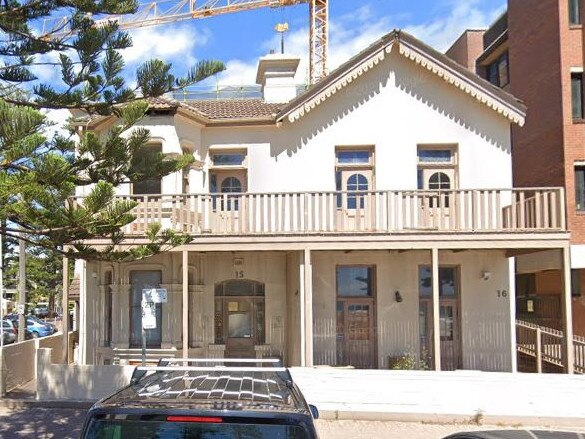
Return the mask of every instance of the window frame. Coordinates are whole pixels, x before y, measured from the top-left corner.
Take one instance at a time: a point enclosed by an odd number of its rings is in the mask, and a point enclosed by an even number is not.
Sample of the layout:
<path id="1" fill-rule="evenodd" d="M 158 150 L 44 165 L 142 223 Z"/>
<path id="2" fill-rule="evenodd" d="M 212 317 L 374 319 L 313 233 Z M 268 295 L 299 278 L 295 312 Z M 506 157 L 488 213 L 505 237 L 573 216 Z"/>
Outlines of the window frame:
<path id="1" fill-rule="evenodd" d="M 461 296 L 461 266 L 454 264 L 439 264 L 439 298 L 450 300 L 458 300 Z M 441 269 L 452 269 L 454 273 L 453 274 L 453 278 L 455 282 L 455 294 L 451 296 L 441 294 Z M 425 295 L 421 294 L 421 269 L 429 269 L 431 273 L 431 281 L 432 283 L 432 265 L 428 264 L 419 264 L 417 272 L 418 297 L 424 299 L 432 299 L 432 284 L 431 284 L 430 291 L 429 295 Z"/>
<path id="2" fill-rule="evenodd" d="M 578 213 L 585 212 L 585 164 L 574 164 L 574 177 L 575 199 L 575 209 Z M 581 178 L 579 180 L 579 173 Z"/>
<path id="3" fill-rule="evenodd" d="M 585 94 L 583 90 L 584 74 L 583 72 L 576 72 L 574 70 L 571 74 L 571 116 L 574 121 L 581 121 L 585 119 L 585 101 L 584 96 Z M 578 90 L 579 96 L 575 96 L 575 91 Z M 575 82 L 578 82 L 577 86 L 575 86 Z M 578 103 L 579 108 L 576 107 Z"/>
<path id="4" fill-rule="evenodd" d="M 337 299 L 341 298 L 348 299 L 372 299 L 376 297 L 377 288 L 376 281 L 376 264 L 337 264 L 335 267 L 335 294 Z M 339 295 L 340 287 L 338 271 L 345 268 L 363 268 L 368 269 L 371 277 L 369 281 L 370 294 L 366 295 Z"/>
<path id="5" fill-rule="evenodd" d="M 575 26 L 576 27 L 582 25 L 581 18 L 581 6 L 582 8 L 581 1 L 583 0 L 568 0 L 568 16 L 569 26 L 571 27 Z"/>
<path id="6" fill-rule="evenodd" d="M 210 148 L 208 153 L 209 157 L 209 169 L 212 170 L 243 169 L 247 169 L 248 165 L 248 152 L 246 148 Z M 214 159 L 215 156 L 226 156 L 229 155 L 242 155 L 243 157 L 242 162 L 238 164 L 215 164 Z"/>
<path id="7" fill-rule="evenodd" d="M 450 179 L 450 190 L 454 190 L 459 187 L 458 176 L 458 164 L 459 159 L 458 154 L 458 144 L 418 144 L 416 152 L 417 172 L 417 190 L 424 190 L 424 178 L 423 174 L 424 170 L 434 170 L 439 173 L 442 170 L 453 170 L 453 179 Z M 420 151 L 428 151 L 447 150 L 451 151 L 451 161 L 420 161 Z"/>

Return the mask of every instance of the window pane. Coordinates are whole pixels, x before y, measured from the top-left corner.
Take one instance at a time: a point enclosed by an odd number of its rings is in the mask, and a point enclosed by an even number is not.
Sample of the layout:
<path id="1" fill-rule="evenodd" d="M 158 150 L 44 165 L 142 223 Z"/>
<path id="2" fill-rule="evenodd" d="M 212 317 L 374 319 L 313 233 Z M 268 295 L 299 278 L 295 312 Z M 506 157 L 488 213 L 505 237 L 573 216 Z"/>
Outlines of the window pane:
<path id="1" fill-rule="evenodd" d="M 237 166 L 242 165 L 245 157 L 245 155 L 241 153 L 233 153 L 229 154 L 215 154 L 212 156 L 213 166 L 226 166 L 230 165 L 233 166 Z"/>
<path id="2" fill-rule="evenodd" d="M 235 177 L 228 177 L 222 181 L 221 188 L 221 192 L 224 193 L 240 193 L 242 190 L 242 188 L 240 180 Z"/>
<path id="3" fill-rule="evenodd" d="M 442 297 L 455 297 L 457 292 L 456 279 L 456 269 L 453 267 L 439 267 L 439 295 Z M 419 295 L 422 297 L 430 297 L 432 294 L 432 275 L 430 266 L 419 267 Z"/>
<path id="4" fill-rule="evenodd" d="M 337 162 L 341 164 L 369 164 L 370 160 L 370 151 L 337 151 Z"/>
<path id="5" fill-rule="evenodd" d="M 419 269 L 419 295 L 423 297 L 430 297 L 432 294 L 432 279 L 431 268 L 427 266 L 420 266 Z"/>
<path id="6" fill-rule="evenodd" d="M 434 190 L 445 190 L 450 189 L 450 179 L 446 174 L 441 172 L 437 172 L 432 175 L 429 179 L 429 189 Z"/>
<path id="7" fill-rule="evenodd" d="M 572 25 L 580 24 L 581 23 L 580 16 L 580 1 L 582 0 L 569 0 L 569 23 Z"/>
<path id="8" fill-rule="evenodd" d="M 576 209 L 580 211 L 585 210 L 585 167 L 575 167 L 575 187 Z"/>
<path id="9" fill-rule="evenodd" d="M 571 74 L 572 106 L 572 115 L 574 119 L 583 119 L 583 93 L 582 74 Z"/>
<path id="10" fill-rule="evenodd" d="M 337 292 L 338 296 L 373 296 L 373 271 L 372 267 L 355 267 L 346 266 L 344 267 L 337 267 Z"/>
<path id="11" fill-rule="evenodd" d="M 450 163 L 452 160 L 452 150 L 442 150 L 430 149 L 428 150 L 418 150 L 418 158 L 419 162 L 428 163 Z"/>
<path id="12" fill-rule="evenodd" d="M 498 61 L 498 67 L 499 85 L 500 87 L 504 87 L 509 83 L 508 72 L 508 56 L 507 51 L 506 53 L 502 55 L 500 59 Z"/>

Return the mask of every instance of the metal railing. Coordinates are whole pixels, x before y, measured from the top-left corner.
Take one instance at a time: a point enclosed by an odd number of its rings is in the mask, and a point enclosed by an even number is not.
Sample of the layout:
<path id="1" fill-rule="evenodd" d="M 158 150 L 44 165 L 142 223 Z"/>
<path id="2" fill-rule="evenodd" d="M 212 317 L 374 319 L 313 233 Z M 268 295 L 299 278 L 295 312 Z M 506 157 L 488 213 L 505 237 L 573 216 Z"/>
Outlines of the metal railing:
<path id="1" fill-rule="evenodd" d="M 268 193 L 183 194 L 167 195 L 122 196 L 117 199 L 138 202 L 133 212 L 137 219 L 123 228 L 126 234 L 143 235 L 150 223 L 160 223 L 163 227 L 190 234 L 248 235 L 363 233 L 473 232 L 513 232 L 566 231 L 563 188 L 540 188 L 530 190 L 500 189 L 425 191 L 391 191 Z M 77 197 L 76 202 L 83 202 L 83 197 Z"/>
<path id="2" fill-rule="evenodd" d="M 542 374 L 545 364 L 547 364 L 563 368 L 565 364 L 563 356 L 563 343 L 564 335 L 563 331 L 556 330 L 520 320 L 516 320 L 517 348 L 518 352 L 534 358 L 536 363 L 535 371 Z M 573 336 L 574 365 L 574 373 L 585 374 L 585 338 L 578 336 Z"/>

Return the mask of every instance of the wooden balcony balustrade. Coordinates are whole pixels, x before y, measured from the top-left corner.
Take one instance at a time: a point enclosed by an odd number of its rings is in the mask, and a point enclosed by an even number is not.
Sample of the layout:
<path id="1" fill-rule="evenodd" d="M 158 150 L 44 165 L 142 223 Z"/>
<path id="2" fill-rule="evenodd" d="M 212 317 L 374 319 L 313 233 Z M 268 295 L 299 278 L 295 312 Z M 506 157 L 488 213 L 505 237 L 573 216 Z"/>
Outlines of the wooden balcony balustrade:
<path id="1" fill-rule="evenodd" d="M 566 231 L 563 188 L 532 188 L 528 189 L 489 189 L 428 191 L 406 190 L 339 192 L 185 194 L 121 196 L 117 199 L 138 201 L 133 213 L 137 219 L 123 229 L 125 233 L 131 235 L 143 235 L 149 223 L 159 222 L 163 227 L 191 234 L 242 235 L 383 233 L 450 232 L 472 233 L 477 232 L 513 232 Z M 75 201 L 83 203 L 83 197 L 77 197 Z"/>

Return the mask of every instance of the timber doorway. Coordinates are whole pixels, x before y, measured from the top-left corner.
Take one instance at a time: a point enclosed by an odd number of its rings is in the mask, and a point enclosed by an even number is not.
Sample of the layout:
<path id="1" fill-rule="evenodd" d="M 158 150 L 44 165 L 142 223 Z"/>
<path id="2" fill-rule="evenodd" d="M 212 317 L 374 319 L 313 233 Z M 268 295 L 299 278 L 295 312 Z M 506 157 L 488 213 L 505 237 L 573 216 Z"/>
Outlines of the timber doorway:
<path id="1" fill-rule="evenodd" d="M 455 370 L 461 368 L 462 362 L 461 354 L 460 307 L 459 272 L 458 267 L 440 266 L 439 271 L 439 317 L 440 339 L 441 370 Z M 421 361 L 425 362 L 431 368 L 433 355 L 433 319 L 432 296 L 432 275 L 430 266 L 420 266 L 419 271 L 419 315 L 420 355 Z"/>
<path id="2" fill-rule="evenodd" d="M 341 366 L 352 366 L 359 369 L 370 369 L 376 367 L 375 306 L 375 270 L 373 266 L 338 266 L 336 275 L 337 291 L 336 316 L 336 365 Z"/>
<path id="3" fill-rule="evenodd" d="M 263 283 L 250 280 L 226 280 L 215 285 L 215 344 L 225 344 L 225 357 L 230 358 L 255 358 L 255 346 L 265 344 L 265 292 Z"/>

